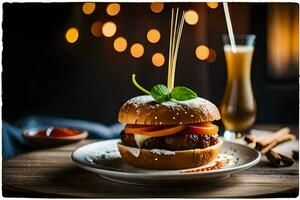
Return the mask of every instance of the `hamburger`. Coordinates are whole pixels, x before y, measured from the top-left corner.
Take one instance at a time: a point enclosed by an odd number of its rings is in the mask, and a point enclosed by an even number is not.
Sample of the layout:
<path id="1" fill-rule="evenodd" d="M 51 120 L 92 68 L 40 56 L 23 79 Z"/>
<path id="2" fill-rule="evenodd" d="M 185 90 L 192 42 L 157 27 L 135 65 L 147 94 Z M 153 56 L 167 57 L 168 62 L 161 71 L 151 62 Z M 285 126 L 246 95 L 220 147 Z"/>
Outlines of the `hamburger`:
<path id="1" fill-rule="evenodd" d="M 183 86 L 178 86 L 174 87 L 177 56 L 184 23 L 184 10 L 180 18 L 178 7 L 176 10 L 172 8 L 169 51 L 168 73 L 167 86 L 160 84 L 153 85 L 150 91 L 141 86 L 135 79 L 135 74 L 132 75 L 132 82 L 138 89 L 149 95 L 140 96 L 130 99 L 121 107 L 118 117 L 119 122 L 124 123 L 126 128 L 120 133 L 121 141 L 118 145 L 119 151 L 123 160 L 134 166 L 152 169 L 179 169 L 196 167 L 207 164 L 216 158 L 222 146 L 222 141 L 218 139 L 218 126 L 214 125 L 213 122 L 220 119 L 220 114 L 216 106 L 212 103 L 200 97 L 192 90 Z"/>
<path id="2" fill-rule="evenodd" d="M 163 102 L 158 102 L 150 95 L 136 96 L 124 103 L 119 112 L 118 121 L 125 124 L 125 128 L 120 134 L 121 141 L 118 146 L 122 159 L 131 165 L 142 168 L 155 169 L 175 169 L 192 168 L 201 166 L 207 164 L 215 159 L 220 151 L 223 142 L 218 137 L 218 126 L 212 123 L 220 118 L 220 114 L 218 109 L 214 104 L 209 101 L 199 97 L 188 100 L 180 101 L 175 100 Z"/>

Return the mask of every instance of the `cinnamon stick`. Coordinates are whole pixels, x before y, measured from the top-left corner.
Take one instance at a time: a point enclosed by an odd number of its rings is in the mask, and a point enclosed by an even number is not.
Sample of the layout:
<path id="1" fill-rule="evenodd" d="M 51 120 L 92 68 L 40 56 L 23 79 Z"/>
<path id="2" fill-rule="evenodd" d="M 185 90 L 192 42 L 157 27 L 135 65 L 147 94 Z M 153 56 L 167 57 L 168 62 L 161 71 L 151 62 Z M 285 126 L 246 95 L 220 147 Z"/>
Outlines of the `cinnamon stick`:
<path id="1" fill-rule="evenodd" d="M 286 166 L 290 166 L 294 164 L 295 160 L 294 162 L 294 159 L 291 158 L 286 156 L 279 153 L 278 154 L 280 155 L 282 163 Z"/>
<path id="2" fill-rule="evenodd" d="M 282 162 L 284 164 L 282 165 L 289 166 L 293 165 L 295 161 L 291 158 L 289 158 L 289 157 L 276 152 L 272 150 L 270 150 L 265 154 L 271 165 L 276 166 L 280 166 Z"/>
<path id="3" fill-rule="evenodd" d="M 279 153 L 274 151 L 273 148 L 279 144 L 280 144 L 287 141 L 296 139 L 296 135 L 290 134 L 290 130 L 287 126 L 275 132 L 272 136 L 257 140 L 256 139 L 255 135 L 247 135 L 244 139 L 247 143 L 248 144 L 256 142 L 255 143 L 255 149 L 259 150 L 262 154 L 265 154 L 270 163 L 274 166 L 280 166 L 283 162 L 283 165 L 288 166 L 290 166 L 294 164 L 295 160 Z"/>
<path id="4" fill-rule="evenodd" d="M 299 160 L 299 151 L 297 151 L 293 150 L 292 155 L 293 159 L 295 160 Z"/>
<path id="5" fill-rule="evenodd" d="M 282 135 L 282 137 L 274 139 L 273 141 L 265 146 L 261 149 L 261 153 L 264 154 L 279 144 L 280 144 L 287 141 L 296 139 L 296 137 L 294 135 L 290 134 L 286 134 Z"/>
<path id="6" fill-rule="evenodd" d="M 271 136 L 260 140 L 256 142 L 255 150 L 256 149 L 263 152 L 261 153 L 265 153 L 267 152 L 271 149 L 277 145 L 286 141 L 295 139 L 296 138 L 294 135 L 290 134 L 289 135 L 290 129 L 286 127 L 279 130 Z"/>
<path id="7" fill-rule="evenodd" d="M 245 136 L 244 141 L 248 142 L 246 143 L 248 144 L 256 142 L 256 136 L 252 134 L 248 134 L 250 135 Z"/>
<path id="8" fill-rule="evenodd" d="M 269 151 L 265 153 L 267 154 L 265 154 L 271 165 L 276 166 L 280 166 L 281 160 L 281 159 L 280 155 L 275 152 L 272 150 Z"/>

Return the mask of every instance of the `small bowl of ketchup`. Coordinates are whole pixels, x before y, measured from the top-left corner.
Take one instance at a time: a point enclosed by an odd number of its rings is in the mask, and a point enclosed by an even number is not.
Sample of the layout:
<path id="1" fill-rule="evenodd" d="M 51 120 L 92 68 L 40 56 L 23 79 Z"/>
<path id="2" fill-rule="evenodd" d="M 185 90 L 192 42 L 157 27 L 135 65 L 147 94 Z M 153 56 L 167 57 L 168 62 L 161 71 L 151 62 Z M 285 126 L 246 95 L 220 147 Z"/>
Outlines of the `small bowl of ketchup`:
<path id="1" fill-rule="evenodd" d="M 88 137 L 88 132 L 86 131 L 77 130 L 68 128 L 60 128 L 48 127 L 50 128 L 40 129 L 36 128 L 23 131 L 23 137 L 27 142 L 40 146 L 46 147 L 57 146 L 72 143 L 77 142 L 84 139 Z"/>

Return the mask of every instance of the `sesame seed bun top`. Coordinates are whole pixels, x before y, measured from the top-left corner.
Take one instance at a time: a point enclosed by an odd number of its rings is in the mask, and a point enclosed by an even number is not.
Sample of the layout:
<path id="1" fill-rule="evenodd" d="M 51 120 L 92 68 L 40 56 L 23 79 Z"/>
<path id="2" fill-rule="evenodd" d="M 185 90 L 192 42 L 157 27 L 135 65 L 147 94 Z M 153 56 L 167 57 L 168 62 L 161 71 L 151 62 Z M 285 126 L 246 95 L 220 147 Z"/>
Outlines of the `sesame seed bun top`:
<path id="1" fill-rule="evenodd" d="M 220 119 L 220 114 L 218 108 L 214 104 L 207 100 L 202 98 L 198 97 L 194 99 L 183 101 L 176 101 L 174 100 L 162 103 L 160 103 L 153 99 L 153 97 L 149 95 L 144 95 L 135 97 L 127 101 L 120 109 L 118 118 L 119 122 L 127 124 L 148 125 L 171 125 L 188 124 L 205 122 L 209 122 Z"/>

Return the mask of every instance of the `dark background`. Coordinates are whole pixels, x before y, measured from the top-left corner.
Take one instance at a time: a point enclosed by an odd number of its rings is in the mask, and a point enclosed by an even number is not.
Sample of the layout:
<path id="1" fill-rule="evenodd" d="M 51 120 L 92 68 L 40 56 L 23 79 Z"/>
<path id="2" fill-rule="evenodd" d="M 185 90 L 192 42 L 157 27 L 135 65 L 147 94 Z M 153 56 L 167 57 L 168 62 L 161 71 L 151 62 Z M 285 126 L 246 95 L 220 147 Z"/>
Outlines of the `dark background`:
<path id="1" fill-rule="evenodd" d="M 121 4 L 121 11 L 117 16 L 111 17 L 105 13 L 106 3 L 97 3 L 96 9 L 92 15 L 86 15 L 82 13 L 82 3 L 3 3 L 3 48 L 2 61 L 3 69 L 2 80 L 3 98 L 2 119 L 12 122 L 28 115 L 48 115 L 90 120 L 108 124 L 117 122 L 117 116 L 120 106 L 129 98 L 142 94 L 131 84 L 131 74 L 136 72 L 138 81 L 147 88 L 157 83 L 166 83 L 167 73 L 167 59 L 164 66 L 160 68 L 154 67 L 151 62 L 151 55 L 158 51 L 168 55 L 170 12 L 171 8 L 177 6 L 187 9 L 195 9 L 199 14 L 199 22 L 196 26 L 185 25 L 177 65 L 175 85 L 184 85 L 197 91 L 198 95 L 208 99 L 219 106 L 224 92 L 226 80 L 226 68 L 221 35 L 227 33 L 223 9 L 221 5 L 216 9 L 211 9 L 204 3 L 165 4 L 163 12 L 159 14 L 152 13 L 147 3 L 141 3 Z M 298 83 L 298 73 L 294 73 L 289 78 L 277 79 L 270 77 L 267 71 L 267 37 L 266 33 L 268 4 L 264 3 L 231 3 L 230 8 L 233 26 L 236 34 L 245 34 L 252 33 L 257 35 L 256 44 L 252 66 L 252 83 L 258 108 L 257 123 L 298 123 L 299 110 Z M 102 37 L 98 38 L 93 36 L 90 32 L 90 25 L 97 20 L 105 21 L 112 20 L 118 25 L 117 34 L 111 38 Z M 204 44 L 216 50 L 217 56 L 215 62 L 209 63 L 196 59 L 194 51 L 199 44 Z M 145 48 L 145 53 L 142 58 L 136 59 L 130 55 L 129 48 L 135 41 L 143 44 Z M 67 43 L 64 36 L 67 29 L 75 25 L 79 30 L 79 40 L 73 44 Z M 113 49 L 113 41 L 118 35 L 127 38 L 128 46 L 125 52 L 119 53 Z M 146 33 L 151 28 L 158 28 L 161 33 L 161 40 L 156 44 L 149 43 L 146 38 Z M 298 11 L 298 4 L 293 5 Z"/>

